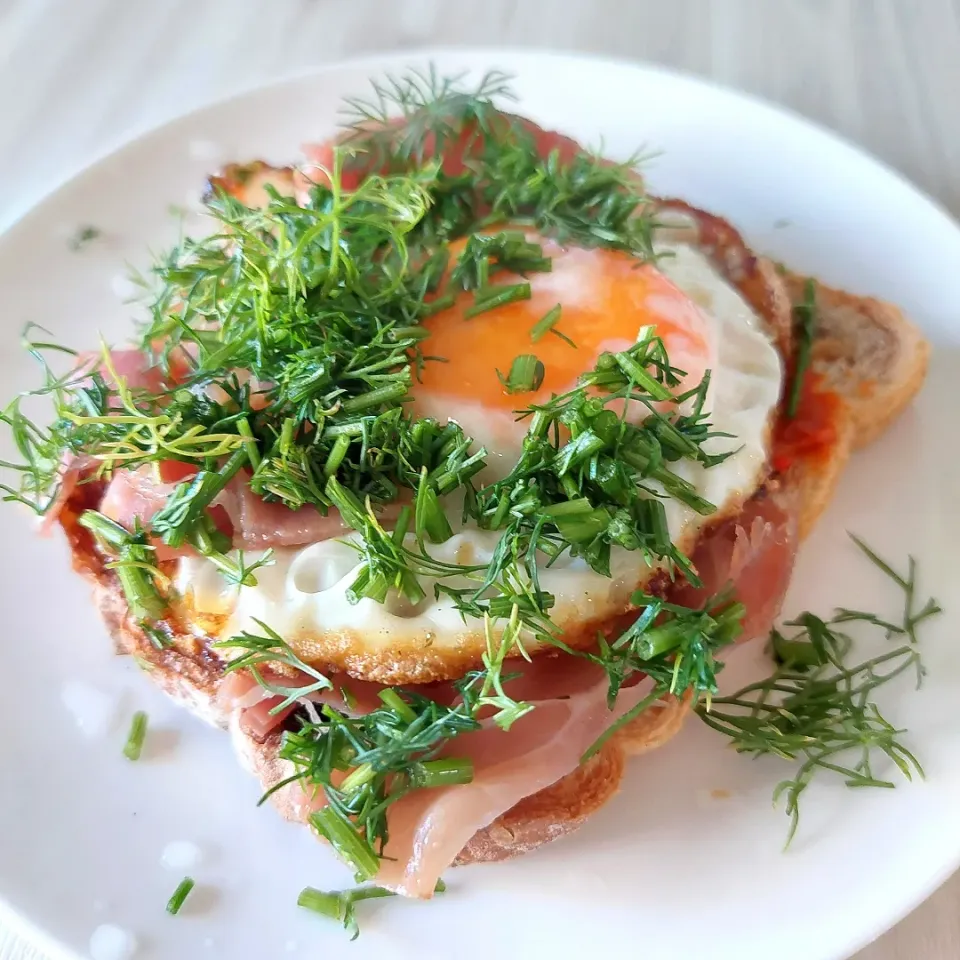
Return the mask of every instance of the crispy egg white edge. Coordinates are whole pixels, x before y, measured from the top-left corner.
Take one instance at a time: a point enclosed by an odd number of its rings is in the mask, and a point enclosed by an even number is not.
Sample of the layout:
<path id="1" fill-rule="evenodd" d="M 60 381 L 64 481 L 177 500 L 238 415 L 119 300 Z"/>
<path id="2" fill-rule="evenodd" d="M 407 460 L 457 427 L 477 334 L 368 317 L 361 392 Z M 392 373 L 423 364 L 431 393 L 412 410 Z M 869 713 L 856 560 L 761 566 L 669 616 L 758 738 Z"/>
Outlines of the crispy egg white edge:
<path id="1" fill-rule="evenodd" d="M 329 540 L 303 547 L 275 549 L 275 563 L 258 571 L 257 587 L 229 587 L 211 562 L 197 556 L 180 559 L 174 586 L 198 612 L 226 615 L 222 636 L 233 636 L 243 630 L 259 631 L 254 619 L 267 623 L 297 649 L 297 638 L 309 638 L 312 645 L 350 635 L 369 650 L 386 650 L 398 642 L 451 649 L 483 641 L 482 624 L 465 622 L 448 597 L 433 598 L 433 580 L 421 578 L 428 598 L 414 606 L 396 597 L 382 604 L 367 598 L 351 604 L 346 594 L 358 571 L 357 534 L 340 541 Z M 763 479 L 767 457 L 771 414 L 781 394 L 782 363 L 760 320 L 739 292 L 721 276 L 702 253 L 686 244 L 660 242 L 658 268 L 701 307 L 709 320 L 716 358 L 706 404 L 714 430 L 732 435 L 733 439 L 713 438 L 703 445 L 712 454 L 735 448 L 738 452 L 711 469 L 687 460 L 671 466 L 721 511 L 748 498 Z M 650 579 L 658 568 L 647 564 L 640 553 L 615 548 L 612 552 L 610 579 L 590 569 L 583 560 L 563 556 L 554 564 L 539 571 L 541 587 L 556 597 L 550 616 L 560 629 L 622 611 L 631 593 Z M 429 550 L 436 559 L 448 562 L 487 564 L 497 543 L 498 533 L 468 528 Z M 669 496 L 665 501 L 672 540 L 688 550 L 705 519 Z M 456 587 L 471 584 L 466 577 L 447 582 Z"/>

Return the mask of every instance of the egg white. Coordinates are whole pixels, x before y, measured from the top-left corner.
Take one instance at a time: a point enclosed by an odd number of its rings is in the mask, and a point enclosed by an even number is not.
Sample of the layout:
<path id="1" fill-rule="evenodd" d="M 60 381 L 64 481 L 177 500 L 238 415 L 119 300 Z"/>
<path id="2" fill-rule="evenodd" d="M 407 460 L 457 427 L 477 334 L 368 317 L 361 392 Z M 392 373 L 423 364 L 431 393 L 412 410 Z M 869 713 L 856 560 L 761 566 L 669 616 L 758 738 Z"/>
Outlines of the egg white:
<path id="1" fill-rule="evenodd" d="M 334 663 L 346 646 L 382 660 L 394 649 L 431 651 L 431 655 L 486 648 L 482 622 L 464 620 L 447 597 L 434 598 L 431 580 L 422 579 L 428 598 L 415 607 L 394 598 L 382 604 L 366 599 L 350 604 L 346 593 L 358 573 L 359 555 L 347 542 L 326 541 L 301 548 L 275 550 L 275 563 L 257 572 L 257 587 L 229 588 L 209 561 L 191 556 L 180 561 L 175 584 L 196 612 L 223 615 L 222 636 L 232 636 L 244 630 L 259 631 L 256 620 L 269 624 L 305 659 Z M 711 454 L 737 449 L 725 462 L 710 468 L 684 460 L 671 466 L 722 512 L 750 496 L 763 480 L 768 452 L 771 416 L 781 394 L 782 362 L 761 321 L 740 293 L 721 276 L 703 254 L 687 244 L 660 243 L 658 268 L 701 307 L 709 321 L 709 338 L 716 356 L 706 403 L 713 429 L 735 438 L 712 438 L 703 445 Z M 583 561 L 566 556 L 539 571 L 541 586 L 557 598 L 550 616 L 562 632 L 623 612 L 632 592 L 647 583 L 658 567 L 648 565 L 640 553 L 616 548 L 612 551 L 610 579 L 593 571 Z M 491 558 L 498 534 L 467 527 L 445 543 L 429 548 L 437 559 L 460 563 L 485 563 Z M 669 496 L 664 500 L 671 539 L 689 551 L 705 519 Z M 462 426 L 480 442 L 501 453 L 511 466 L 520 451 L 504 451 L 496 419 L 465 407 Z"/>

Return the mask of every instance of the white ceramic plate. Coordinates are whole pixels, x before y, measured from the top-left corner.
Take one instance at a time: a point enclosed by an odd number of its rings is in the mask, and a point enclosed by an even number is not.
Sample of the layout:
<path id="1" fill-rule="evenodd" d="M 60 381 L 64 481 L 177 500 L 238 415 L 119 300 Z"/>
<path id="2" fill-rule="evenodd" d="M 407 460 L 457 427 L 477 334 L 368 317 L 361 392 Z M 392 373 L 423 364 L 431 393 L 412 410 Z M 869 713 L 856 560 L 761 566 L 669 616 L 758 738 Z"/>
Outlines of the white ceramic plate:
<path id="1" fill-rule="evenodd" d="M 665 749 L 632 765 L 623 792 L 579 833 L 515 862 L 453 871 L 448 894 L 431 904 L 380 902 L 363 911 L 361 939 L 348 947 L 341 930 L 295 907 L 302 886 L 346 886 L 350 879 L 324 848 L 255 803 L 259 789 L 236 765 L 224 736 L 171 707 L 128 662 L 117 661 L 58 540 L 38 540 L 29 518 L 10 506 L 1 510 L 4 697 L 0 698 L 0 901 L 52 951 L 85 954 L 93 928 L 111 921 L 137 934 L 142 958 L 254 958 L 340 956 L 442 957 L 631 955 L 796 960 L 839 959 L 882 932 L 933 890 L 960 861 L 960 731 L 955 703 L 960 681 L 959 615 L 951 594 L 960 580 L 957 431 L 960 330 L 960 231 L 941 211 L 896 175 L 823 131 L 754 100 L 658 70 L 573 57 L 503 51 L 477 51 L 383 58 L 344 65 L 234 98 L 182 118 L 104 158 L 54 193 L 0 239 L 0 379 L 5 395 L 35 383 L 35 372 L 16 347 L 23 322 L 39 322 L 79 348 L 126 334 L 129 311 L 122 304 L 124 261 L 140 263 L 175 235 L 167 207 L 197 197 L 204 175 L 219 161 L 249 157 L 288 162 L 303 141 L 330 133 L 341 96 L 364 92 L 368 77 L 432 60 L 443 73 L 499 67 L 515 74 L 524 113 L 620 157 L 645 144 L 663 151 L 648 173 L 655 191 L 680 195 L 732 219 L 756 247 L 832 282 L 900 302 L 936 343 L 928 385 L 912 410 L 875 446 L 856 456 L 829 511 L 802 551 L 787 611 L 844 604 L 896 615 L 901 597 L 855 553 L 844 532 L 854 529 L 889 558 L 919 557 L 924 587 L 953 608 L 924 634 L 929 679 L 919 694 L 905 681 L 881 700 L 925 763 L 929 780 L 890 791 L 851 791 L 838 784 L 815 785 L 805 796 L 800 834 L 788 853 L 782 852 L 787 820 L 769 801 L 785 764 L 744 760 L 695 720 Z M 163 906 L 181 876 L 161 867 L 161 849 L 176 838 L 197 842 L 205 858 L 192 872 L 201 885 L 180 917 L 168 917 Z M 64 702 L 93 687 L 116 714 L 106 734 L 87 737 Z M 151 716 L 150 748 L 136 766 L 120 757 L 129 715 L 139 706 Z M 745 650 L 723 677 L 728 687 L 763 669 L 758 651 Z M 79 253 L 68 252 L 66 237 L 88 222 L 104 234 Z"/>

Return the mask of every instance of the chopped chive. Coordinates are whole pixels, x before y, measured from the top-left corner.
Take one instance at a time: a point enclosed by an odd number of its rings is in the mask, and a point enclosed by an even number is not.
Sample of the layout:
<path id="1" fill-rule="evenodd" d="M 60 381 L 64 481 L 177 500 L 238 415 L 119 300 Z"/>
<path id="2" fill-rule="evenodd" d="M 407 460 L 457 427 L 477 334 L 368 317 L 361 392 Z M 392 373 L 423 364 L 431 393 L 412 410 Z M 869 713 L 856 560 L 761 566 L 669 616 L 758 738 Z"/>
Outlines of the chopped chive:
<path id="1" fill-rule="evenodd" d="M 166 911 L 173 916 L 178 914 L 188 896 L 195 886 L 195 881 L 189 877 L 185 877 L 177 887 L 167 904 Z"/>
<path id="2" fill-rule="evenodd" d="M 613 355 L 617 364 L 626 376 L 635 384 L 646 390 L 655 400 L 664 401 L 672 399 L 672 394 L 666 386 L 658 381 L 633 357 L 629 351 L 623 351 Z"/>
<path id="3" fill-rule="evenodd" d="M 409 528 L 411 518 L 413 514 L 412 508 L 408 505 L 404 505 L 400 510 L 395 523 L 392 538 L 393 542 L 398 546 L 402 544 Z"/>
<path id="4" fill-rule="evenodd" d="M 506 392 L 512 394 L 536 391 L 542 384 L 545 374 L 544 364 L 533 354 L 524 354 L 517 357 L 513 360 L 510 370 L 505 378 L 498 369 L 497 375 Z"/>
<path id="5" fill-rule="evenodd" d="M 338 921 L 350 935 L 350 940 L 356 940 L 359 934 L 359 928 L 356 918 L 354 905 L 365 900 L 396 897 L 396 893 L 379 886 L 369 886 L 339 891 L 323 891 L 310 887 L 304 888 L 299 895 L 297 901 L 298 906 L 330 919 Z M 438 880 L 434 889 L 435 893 L 444 893 L 447 887 L 442 880 Z"/>
<path id="6" fill-rule="evenodd" d="M 560 319 L 562 311 L 562 306 L 558 303 L 545 314 L 533 327 L 530 334 L 532 342 L 536 343 L 548 332 L 552 331 Z"/>
<path id="7" fill-rule="evenodd" d="M 444 758 L 436 760 L 422 762 L 412 765 L 410 773 L 411 779 L 417 786 L 423 788 L 448 786 L 468 783 L 473 780 L 474 770 L 472 761 L 468 758 Z"/>
<path id="8" fill-rule="evenodd" d="M 417 341 L 423 340 L 430 335 L 430 331 L 425 327 L 418 325 L 413 326 L 395 327 L 392 331 L 393 337 L 397 340 L 404 340 L 409 339 Z"/>
<path id="9" fill-rule="evenodd" d="M 812 277 L 805 280 L 803 300 L 794 307 L 795 326 L 798 339 L 796 364 L 785 414 L 790 418 L 795 417 L 798 409 L 805 375 L 810 365 L 812 346 L 817 321 L 816 310 L 816 285 Z"/>
<path id="10" fill-rule="evenodd" d="M 359 879 L 371 879 L 379 870 L 380 861 L 370 844 L 358 831 L 355 825 L 351 822 L 331 804 L 310 815 L 310 821 L 315 830 L 329 842 L 339 856 L 354 869 Z"/>
<path id="11" fill-rule="evenodd" d="M 345 897 L 345 893 L 340 891 L 326 892 L 308 886 L 302 890 L 297 899 L 298 906 L 335 920 L 342 920 Z"/>
<path id="12" fill-rule="evenodd" d="M 143 711 L 136 711 L 133 716 L 130 729 L 126 743 L 123 749 L 124 756 L 131 761 L 136 761 L 140 758 L 148 724 L 148 715 Z"/>
<path id="13" fill-rule="evenodd" d="M 642 502 L 648 526 L 652 533 L 656 551 L 662 555 L 666 554 L 671 545 L 671 541 L 666 514 L 665 506 L 661 500 L 651 498 Z"/>
<path id="14" fill-rule="evenodd" d="M 581 515 L 587 515 L 592 513 L 594 509 L 589 500 L 585 498 L 560 502 L 543 508 L 542 513 L 552 519 Z"/>
<path id="15" fill-rule="evenodd" d="M 511 303 L 530 299 L 532 294 L 530 282 L 522 282 L 511 285 L 489 286 L 476 291 L 474 304 L 464 310 L 463 316 L 468 319 L 488 311 Z"/>
<path id="16" fill-rule="evenodd" d="M 337 436 L 324 466 L 324 475 L 329 477 L 336 473 L 343 461 L 350 446 L 351 440 L 348 435 L 342 433 Z"/>
<path id="17" fill-rule="evenodd" d="M 400 719 L 408 723 L 413 723 L 417 716 L 415 712 L 400 696 L 396 689 L 392 688 L 387 688 L 379 693 L 379 697 L 386 707 L 390 709 L 400 717 Z"/>
<path id="18" fill-rule="evenodd" d="M 256 440 L 254 437 L 248 418 L 244 417 L 237 420 L 237 430 L 240 435 L 245 438 L 244 446 L 247 452 L 250 465 L 254 471 L 259 467 L 261 460 Z"/>
<path id="19" fill-rule="evenodd" d="M 407 392 L 407 385 L 402 381 L 398 381 L 349 398 L 342 403 L 341 408 L 345 413 L 353 413 L 372 408 L 388 402 L 402 398 Z"/>
<path id="20" fill-rule="evenodd" d="M 454 534 L 449 521 L 441 506 L 437 494 L 428 480 L 425 467 L 421 473 L 420 483 L 415 496 L 414 515 L 415 530 L 418 538 L 425 537 L 433 543 L 442 543 L 449 539 Z"/>
<path id="21" fill-rule="evenodd" d="M 429 317 L 453 306 L 456 301 L 454 294 L 446 294 L 429 301 L 425 301 L 421 306 L 419 310 L 419 316 L 423 318 Z"/>

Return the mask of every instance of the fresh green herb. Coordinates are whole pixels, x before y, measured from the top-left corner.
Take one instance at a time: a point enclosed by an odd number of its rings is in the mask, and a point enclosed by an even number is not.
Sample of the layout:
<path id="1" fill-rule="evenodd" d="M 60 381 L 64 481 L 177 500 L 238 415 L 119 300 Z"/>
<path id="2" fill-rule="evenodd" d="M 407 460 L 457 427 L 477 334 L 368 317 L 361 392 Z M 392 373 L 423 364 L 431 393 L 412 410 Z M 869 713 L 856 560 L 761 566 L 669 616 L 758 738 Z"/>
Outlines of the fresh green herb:
<path id="1" fill-rule="evenodd" d="M 525 354 L 517 357 L 513 360 L 509 373 L 505 377 L 498 369 L 497 374 L 506 392 L 512 394 L 530 392 L 538 390 L 542 384 L 545 373 L 545 366 L 535 355 Z"/>
<path id="2" fill-rule="evenodd" d="M 77 252 L 101 235 L 101 230 L 93 225 L 83 225 L 75 232 L 68 242 L 68 247 L 72 252 Z"/>
<path id="3" fill-rule="evenodd" d="M 608 704 L 612 710 L 623 683 L 630 676 L 639 673 L 650 678 L 654 685 L 649 695 L 615 721 L 583 755 L 580 762 L 586 762 L 620 729 L 658 701 L 669 695 L 677 697 L 689 696 L 696 704 L 705 696 L 707 705 L 717 690 L 716 675 L 722 667 L 715 659 L 716 651 L 734 642 L 741 630 L 745 609 L 742 604 L 730 601 L 723 596 L 710 600 L 699 611 L 678 606 L 640 592 L 631 601 L 639 607 L 637 620 L 611 643 L 598 637 L 598 653 L 591 657 L 607 671 L 610 681 Z"/>
<path id="4" fill-rule="evenodd" d="M 177 915 L 182 907 L 185 901 L 195 886 L 195 881 L 189 877 L 185 877 L 180 883 L 169 900 L 166 907 L 167 912 L 171 915 Z"/>
<path id="5" fill-rule="evenodd" d="M 296 656 L 291 647 L 271 628 L 260 620 L 254 619 L 254 623 L 263 630 L 263 635 L 252 634 L 246 631 L 227 640 L 213 644 L 214 649 L 223 649 L 231 652 L 246 651 L 231 659 L 225 668 L 226 672 L 234 672 L 241 669 L 247 669 L 261 687 L 271 694 L 286 698 L 271 711 L 278 714 L 300 700 L 323 690 L 332 689 L 332 683 L 328 678 Z M 310 678 L 311 682 L 298 686 L 274 683 L 264 677 L 261 667 L 280 664 L 293 669 Z"/>
<path id="6" fill-rule="evenodd" d="M 908 556 L 908 573 L 906 577 L 899 574 L 861 539 L 854 534 L 850 534 L 851 539 L 870 561 L 899 586 L 904 591 L 904 609 L 901 626 L 898 631 L 891 625 L 855 611 L 841 609 L 833 622 L 840 622 L 856 619 L 867 620 L 885 628 L 891 633 L 901 632 L 907 635 L 912 646 L 917 644 L 916 627 L 928 618 L 942 613 L 942 607 L 932 598 L 928 598 L 920 610 L 915 610 L 916 590 L 916 562 L 914 556 Z"/>
<path id="7" fill-rule="evenodd" d="M 554 329 L 561 319 L 562 308 L 561 304 L 557 304 L 547 312 L 541 320 L 537 322 L 531 330 L 531 338 L 532 342 L 536 343 L 549 332 L 559 333 Z"/>
<path id="8" fill-rule="evenodd" d="M 888 722 L 873 699 L 874 691 L 910 669 L 916 671 L 918 685 L 923 673 L 915 632 L 918 623 L 942 611 L 932 598 L 914 613 L 915 566 L 911 559 L 909 577 L 900 576 L 857 537 L 852 538 L 868 558 L 904 591 L 906 602 L 902 623 L 896 625 L 873 614 L 841 609 L 828 622 L 807 611 L 787 624 L 801 629 L 789 638 L 776 629 L 771 633 L 771 648 L 778 667 L 769 678 L 749 684 L 730 696 L 716 698 L 697 707 L 701 720 L 731 738 L 736 751 L 756 755 L 772 755 L 799 763 L 794 777 L 779 782 L 774 793 L 775 802 L 783 798 L 790 821 L 787 844 L 793 839 L 799 824 L 800 799 L 816 772 L 825 771 L 842 777 L 848 787 L 894 787 L 894 782 L 874 772 L 877 759 L 887 758 L 909 780 L 924 773 L 917 759 L 902 742 L 903 731 Z M 911 642 L 852 665 L 849 661 L 854 640 L 837 626 L 858 621 L 881 628 L 886 636 L 908 636 Z"/>
<path id="9" fill-rule="evenodd" d="M 531 421 L 520 460 L 507 477 L 478 490 L 471 511 L 480 527 L 503 531 L 502 549 L 490 566 L 483 589 L 490 587 L 507 569 L 511 557 L 524 557 L 523 570 L 534 583 L 537 551 L 551 558 L 566 550 L 585 558 L 592 568 L 608 575 L 611 547 L 643 551 L 653 563 L 661 557 L 696 582 L 696 576 L 686 557 L 671 543 L 661 496 L 669 496 L 705 516 L 716 509 L 667 465 L 682 456 L 711 465 L 724 458 L 706 455 L 700 445 L 713 434 L 698 404 L 689 416 L 659 410 L 657 404 L 679 379 L 668 361 L 661 341 L 646 329 L 637 344 L 617 355 L 602 354 L 594 370 L 581 378 L 579 388 L 526 411 Z M 647 418 L 639 425 L 607 408 L 609 404 L 626 402 L 648 410 Z M 695 390 L 676 397 L 677 404 L 697 394 Z M 604 392 L 592 397 L 590 388 Z"/>
<path id="10" fill-rule="evenodd" d="M 811 362 L 811 352 L 817 324 L 816 284 L 813 278 L 807 278 L 804 285 L 804 293 L 802 301 L 795 305 L 793 312 L 795 329 L 797 334 L 797 352 L 795 366 L 785 413 L 791 419 L 796 416 L 802 392 L 804 378 Z"/>
<path id="11" fill-rule="evenodd" d="M 106 565 L 116 573 L 131 612 L 135 618 L 149 622 L 158 619 L 166 609 L 166 603 L 159 592 L 157 583 L 164 578 L 155 564 L 154 549 L 148 542 L 146 534 L 141 530 L 131 533 L 121 526 L 98 512 L 87 510 L 80 516 L 79 523 L 90 531 L 108 554 L 114 558 Z"/>
<path id="12" fill-rule="evenodd" d="M 141 753 L 147 730 L 148 716 L 144 711 L 136 711 L 132 718 L 130 730 L 123 751 L 125 757 L 132 762 L 140 759 Z"/>
<path id="13" fill-rule="evenodd" d="M 506 285 L 491 285 L 480 288 L 476 291 L 473 304 L 463 311 L 464 318 L 468 319 L 510 303 L 531 299 L 531 286 L 529 281 Z"/>
<path id="14" fill-rule="evenodd" d="M 376 886 L 367 886 L 347 890 L 326 892 L 310 887 L 304 888 L 299 895 L 297 902 L 299 906 L 339 922 L 350 935 L 351 941 L 356 940 L 360 933 L 355 911 L 355 904 L 364 900 L 395 897 L 395 892 Z M 435 887 L 435 893 L 443 893 L 447 888 L 441 879 Z"/>
<path id="15" fill-rule="evenodd" d="M 491 273 L 500 270 L 523 274 L 531 272 L 549 272 L 552 268 L 552 259 L 544 256 L 542 246 L 529 240 L 521 231 L 506 231 L 496 234 L 475 233 L 468 237 L 464 249 L 451 273 L 450 283 L 455 288 L 481 291 L 488 288 Z"/>
<path id="16" fill-rule="evenodd" d="M 347 98 L 343 113 L 350 135 L 345 143 L 361 162 L 362 170 L 379 169 L 391 163 L 403 168 L 412 163 L 421 164 L 428 159 L 426 151 L 430 138 L 435 138 L 430 155 L 442 155 L 473 123 L 481 131 L 487 132 L 503 122 L 503 115 L 494 100 L 516 100 L 509 86 L 510 76 L 500 71 L 489 71 L 472 91 L 460 86 L 464 76 L 440 77 L 432 65 L 427 72 L 411 71 L 400 77 L 386 76 L 383 81 L 371 81 L 373 95 L 371 99 Z M 404 120 L 396 125 L 397 113 Z"/>

